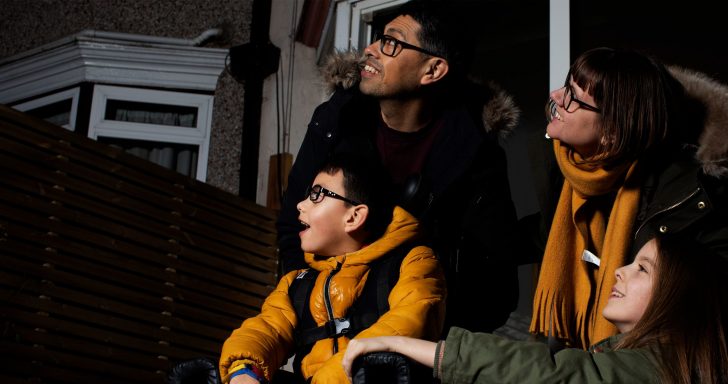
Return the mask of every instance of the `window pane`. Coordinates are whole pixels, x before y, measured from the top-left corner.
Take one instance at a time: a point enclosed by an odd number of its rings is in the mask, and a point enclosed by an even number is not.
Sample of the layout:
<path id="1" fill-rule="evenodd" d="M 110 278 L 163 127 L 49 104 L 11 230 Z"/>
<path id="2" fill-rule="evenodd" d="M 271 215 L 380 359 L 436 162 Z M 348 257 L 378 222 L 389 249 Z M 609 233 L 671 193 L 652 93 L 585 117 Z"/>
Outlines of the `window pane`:
<path id="1" fill-rule="evenodd" d="M 72 99 L 69 98 L 39 107 L 25 111 L 27 113 L 33 116 L 41 118 L 53 124 L 61 126 L 70 124 L 70 115 L 72 107 Z"/>
<path id="2" fill-rule="evenodd" d="M 139 102 L 109 99 L 106 104 L 105 119 L 119 121 L 174 126 L 195 128 L 197 124 L 198 109 L 195 107 Z"/>
<path id="3" fill-rule="evenodd" d="M 140 140 L 136 140 L 102 137 L 98 137 L 98 141 L 125 150 L 126 152 L 150 161 L 188 176 L 195 178 L 197 169 L 198 145 L 167 143 Z"/>

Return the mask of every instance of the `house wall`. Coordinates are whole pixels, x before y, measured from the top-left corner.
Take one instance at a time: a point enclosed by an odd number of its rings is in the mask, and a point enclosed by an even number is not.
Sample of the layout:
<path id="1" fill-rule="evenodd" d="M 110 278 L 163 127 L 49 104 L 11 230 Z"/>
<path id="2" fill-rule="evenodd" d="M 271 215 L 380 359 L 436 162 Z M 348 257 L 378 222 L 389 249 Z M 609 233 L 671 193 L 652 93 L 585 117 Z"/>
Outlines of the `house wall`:
<path id="1" fill-rule="evenodd" d="M 256 202 L 265 206 L 268 189 L 269 166 L 270 156 L 278 153 L 278 124 L 280 124 L 281 152 L 287 152 L 296 155 L 307 129 L 308 123 L 316 107 L 327 98 L 320 77 L 316 60 L 316 49 L 298 42 L 292 43 L 296 28 L 301 17 L 304 0 L 273 0 L 271 7 L 270 34 L 271 42 L 281 50 L 281 58 L 277 76 L 272 74 L 264 82 L 261 129 L 257 197 Z M 284 118 L 282 114 L 290 95 L 290 118 Z M 319 12 L 329 12 L 326 8 Z"/>
<path id="2" fill-rule="evenodd" d="M 193 39 L 209 28 L 223 28 L 223 37 L 205 42 L 204 47 L 227 48 L 247 42 L 249 38 L 253 0 L 222 0 L 214 1 L 192 0 L 177 1 L 117 0 L 40 0 L 34 1 L 8 0 L 3 2 L 3 10 L 0 14 L 0 28 L 3 32 L 0 42 L 0 58 L 5 58 L 60 39 L 86 29 L 188 39 Z M 244 90 L 242 85 L 224 71 L 219 79 L 215 97 L 207 176 L 207 183 L 236 194 L 238 190 Z"/>

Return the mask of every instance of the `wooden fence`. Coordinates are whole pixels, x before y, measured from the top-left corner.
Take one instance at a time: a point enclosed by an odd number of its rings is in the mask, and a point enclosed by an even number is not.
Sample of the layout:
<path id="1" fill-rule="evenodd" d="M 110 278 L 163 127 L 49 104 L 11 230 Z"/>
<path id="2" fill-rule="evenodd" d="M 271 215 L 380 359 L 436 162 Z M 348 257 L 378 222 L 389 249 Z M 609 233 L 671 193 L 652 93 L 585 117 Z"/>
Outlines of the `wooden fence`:
<path id="1" fill-rule="evenodd" d="M 257 313 L 263 300 L 278 280 L 275 245 L 274 213 L 270 210 L 115 149 L 0 105 L 0 318 L 2 329 L 0 348 L 0 383 L 50 382 L 57 383 L 163 383 L 171 366 L 180 360 L 202 356 L 218 357 L 223 340 L 243 319 Z"/>

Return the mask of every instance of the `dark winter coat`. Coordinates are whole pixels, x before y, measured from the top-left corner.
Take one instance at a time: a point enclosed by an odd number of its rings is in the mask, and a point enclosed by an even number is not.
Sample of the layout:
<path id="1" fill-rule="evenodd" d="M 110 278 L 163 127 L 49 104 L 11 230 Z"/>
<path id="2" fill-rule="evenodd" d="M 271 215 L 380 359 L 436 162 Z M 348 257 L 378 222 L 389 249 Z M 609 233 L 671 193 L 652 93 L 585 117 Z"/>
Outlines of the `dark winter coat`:
<path id="1" fill-rule="evenodd" d="M 446 270 L 448 281 L 448 323 L 479 330 L 489 331 L 503 324 L 517 303 L 518 295 L 517 272 L 504 241 L 515 223 L 515 210 L 511 200 L 504 153 L 493 133 L 514 127 L 519 112 L 506 94 L 495 89 L 468 87 L 469 92 L 477 89 L 477 93 L 461 94 L 459 99 L 475 101 L 480 105 L 452 102 L 456 97 L 447 96 L 451 102 L 438 114 L 445 125 L 440 129 L 423 167 L 419 188 L 400 200 L 399 204 L 415 215 L 428 231 L 431 244 Z M 298 235 L 300 227 L 296 205 L 315 176 L 315 172 L 331 154 L 345 151 L 379 155 L 374 137 L 380 114 L 377 100 L 361 94 L 358 89 L 359 69 L 357 58 L 350 56 L 338 56 L 325 73 L 334 91 L 330 99 L 316 108 L 289 177 L 287 190 L 277 225 L 279 250 L 284 272 L 304 266 Z M 472 296 L 473 292 L 499 292 L 483 298 L 483 304 L 489 308 L 485 317 L 471 316 Z"/>

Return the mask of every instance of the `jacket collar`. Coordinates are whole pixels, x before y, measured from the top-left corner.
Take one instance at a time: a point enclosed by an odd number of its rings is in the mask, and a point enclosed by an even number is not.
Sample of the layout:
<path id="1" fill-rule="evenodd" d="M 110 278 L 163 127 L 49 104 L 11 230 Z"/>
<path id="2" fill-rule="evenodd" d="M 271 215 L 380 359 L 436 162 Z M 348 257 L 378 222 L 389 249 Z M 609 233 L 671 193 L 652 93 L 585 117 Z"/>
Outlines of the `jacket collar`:
<path id="1" fill-rule="evenodd" d="M 598 342 L 589 347 L 589 352 L 594 353 L 599 353 L 612 351 L 617 343 L 626 335 L 621 333 L 616 335 L 609 337 Z"/>
<path id="2" fill-rule="evenodd" d="M 416 238 L 420 233 L 420 225 L 417 219 L 405 210 L 399 207 L 395 207 L 393 213 L 393 220 L 386 229 L 384 235 L 367 246 L 357 251 L 343 255 L 328 257 L 322 257 L 309 253 L 305 253 L 305 261 L 313 268 L 320 271 L 335 269 L 339 263 L 345 267 L 359 265 L 365 265 L 384 256 L 398 246 L 408 241 Z"/>
<path id="3" fill-rule="evenodd" d="M 493 82 L 474 80 L 467 83 L 462 90 L 467 96 L 463 98 L 471 101 L 474 105 L 470 107 L 477 109 L 483 121 L 483 127 L 487 133 L 496 133 L 503 136 L 507 135 L 517 126 L 520 116 L 520 110 L 516 105 L 512 97 Z M 355 52 L 337 52 L 327 57 L 326 61 L 321 71 L 325 85 L 330 94 L 339 89 L 353 89 L 358 86 L 360 79 L 360 71 L 367 57 Z"/>

